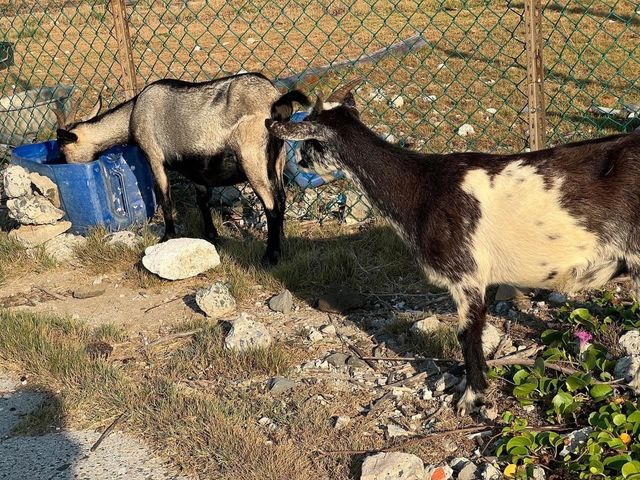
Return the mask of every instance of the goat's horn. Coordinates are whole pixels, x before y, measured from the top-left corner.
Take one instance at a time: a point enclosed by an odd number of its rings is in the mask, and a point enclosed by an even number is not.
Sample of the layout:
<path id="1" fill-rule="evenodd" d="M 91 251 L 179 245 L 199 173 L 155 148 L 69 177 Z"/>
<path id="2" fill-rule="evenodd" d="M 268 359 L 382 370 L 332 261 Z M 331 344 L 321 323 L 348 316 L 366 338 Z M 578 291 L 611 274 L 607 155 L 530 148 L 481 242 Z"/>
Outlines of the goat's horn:
<path id="1" fill-rule="evenodd" d="M 66 127 L 66 119 L 64 114 L 62 111 L 59 107 L 56 107 L 52 109 L 54 114 L 55 114 L 57 120 L 58 128 L 63 129 Z"/>
<path id="2" fill-rule="evenodd" d="M 322 97 L 320 93 L 318 93 L 316 102 L 314 107 L 314 111 L 318 113 L 322 111 L 323 109 L 323 102 L 324 104 Z"/>
<path id="3" fill-rule="evenodd" d="M 327 100 L 327 102 L 339 102 L 343 100 L 349 92 L 353 90 L 353 89 L 365 80 L 361 77 L 357 77 L 357 78 L 343 85 L 333 92 Z"/>

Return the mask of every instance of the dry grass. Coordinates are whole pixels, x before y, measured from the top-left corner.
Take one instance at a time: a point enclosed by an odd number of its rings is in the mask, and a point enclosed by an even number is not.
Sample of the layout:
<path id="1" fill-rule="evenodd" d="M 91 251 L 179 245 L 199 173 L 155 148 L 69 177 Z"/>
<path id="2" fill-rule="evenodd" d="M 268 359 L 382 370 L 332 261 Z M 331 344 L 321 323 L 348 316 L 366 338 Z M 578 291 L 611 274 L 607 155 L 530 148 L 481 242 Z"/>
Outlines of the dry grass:
<path id="1" fill-rule="evenodd" d="M 56 265 L 55 261 L 45 253 L 42 247 L 28 249 L 17 240 L 4 232 L 0 231 L 0 285 L 13 276 L 17 276 L 28 271 L 41 271 L 52 268 Z"/>
<path id="2" fill-rule="evenodd" d="M 372 447 L 372 440 L 360 434 L 372 424 L 364 419 L 346 432 L 337 431 L 331 427 L 331 416 L 358 404 L 358 400 L 347 394 L 324 406 L 308 400 L 317 387 L 297 392 L 285 400 L 265 394 L 259 389 L 246 390 L 236 386 L 238 380 L 282 373 L 296 354 L 287 346 L 275 346 L 265 350 L 239 354 L 222 351 L 220 330 L 212 324 L 201 323 L 202 333 L 194 338 L 181 341 L 157 354 L 151 352 L 146 361 L 141 357 L 126 364 L 89 358 L 84 351 L 87 344 L 99 338 L 105 339 L 105 330 L 97 332 L 76 321 L 50 316 L 0 311 L 4 328 L 0 332 L 0 359 L 29 374 L 32 384 L 57 392 L 38 410 L 25 418 L 18 428 L 21 433 L 48 432 L 55 425 L 103 425 L 120 412 L 129 414 L 125 427 L 148 441 L 177 467 L 206 478 L 239 479 L 287 478 L 305 480 L 312 478 L 349 478 L 352 466 L 348 458 L 321 458 L 314 453 L 317 449 L 352 446 Z M 264 416 L 270 417 L 278 427 L 274 430 L 260 426 L 257 421 Z M 208 388 L 188 387 L 206 378 L 215 378 Z M 113 331 L 106 337 L 113 338 Z"/>

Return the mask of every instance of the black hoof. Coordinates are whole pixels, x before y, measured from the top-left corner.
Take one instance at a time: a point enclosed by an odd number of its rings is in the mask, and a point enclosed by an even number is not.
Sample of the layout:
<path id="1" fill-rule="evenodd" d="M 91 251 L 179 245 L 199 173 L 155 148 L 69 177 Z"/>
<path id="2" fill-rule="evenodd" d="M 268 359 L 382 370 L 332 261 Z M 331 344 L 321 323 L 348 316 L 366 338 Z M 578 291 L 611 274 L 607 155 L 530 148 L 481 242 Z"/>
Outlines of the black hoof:
<path id="1" fill-rule="evenodd" d="M 274 266 L 278 264 L 280 257 L 280 253 L 278 252 L 275 252 L 271 253 L 265 253 L 265 254 L 262 258 L 261 262 L 262 266 L 266 268 Z"/>

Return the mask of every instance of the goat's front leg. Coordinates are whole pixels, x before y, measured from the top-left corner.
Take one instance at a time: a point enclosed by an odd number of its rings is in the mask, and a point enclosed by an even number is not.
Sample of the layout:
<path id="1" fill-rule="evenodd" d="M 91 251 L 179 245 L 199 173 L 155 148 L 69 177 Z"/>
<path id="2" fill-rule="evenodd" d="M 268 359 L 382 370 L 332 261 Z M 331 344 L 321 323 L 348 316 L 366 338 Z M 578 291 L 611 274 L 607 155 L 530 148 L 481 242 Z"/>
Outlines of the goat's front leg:
<path id="1" fill-rule="evenodd" d="M 195 184 L 196 194 L 196 200 L 203 219 L 205 239 L 217 245 L 218 241 L 218 233 L 213 222 L 208 202 L 209 198 L 209 191 L 206 186 Z"/>
<path id="2" fill-rule="evenodd" d="M 458 336 L 464 358 L 466 373 L 466 390 L 458 402 L 457 409 L 459 415 L 471 414 L 484 404 L 484 395 L 487 385 L 485 374 L 487 368 L 482 345 L 482 335 L 486 318 L 486 305 L 484 299 L 485 289 L 476 287 L 462 287 L 452 291 L 458 307 L 459 323 L 459 332 Z"/>
<path id="3" fill-rule="evenodd" d="M 155 144 L 147 145 L 139 144 L 144 151 L 152 171 L 156 185 L 156 190 L 159 203 L 163 211 L 164 222 L 165 226 L 165 232 L 160 242 L 164 242 L 172 238 L 176 238 L 175 221 L 175 210 L 172 200 L 170 183 L 164 165 L 164 155 L 160 149 Z"/>

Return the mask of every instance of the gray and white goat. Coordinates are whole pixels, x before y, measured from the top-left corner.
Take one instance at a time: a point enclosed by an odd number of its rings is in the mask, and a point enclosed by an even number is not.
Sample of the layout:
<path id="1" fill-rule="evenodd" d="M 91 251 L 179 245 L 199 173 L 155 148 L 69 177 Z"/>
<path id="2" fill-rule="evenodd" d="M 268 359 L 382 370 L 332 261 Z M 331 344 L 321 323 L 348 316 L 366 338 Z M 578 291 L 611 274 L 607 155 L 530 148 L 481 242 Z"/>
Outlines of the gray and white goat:
<path id="1" fill-rule="evenodd" d="M 336 92 L 324 104 L 320 98 L 308 120 L 300 123 L 266 121 L 269 131 L 280 138 L 304 142 L 301 153 L 308 161 L 326 164 L 335 161 L 350 174 L 413 251 L 428 278 L 449 290 L 458 307 L 460 340 L 467 374 L 467 387 L 458 404 L 458 413 L 472 412 L 484 402 L 486 364 L 481 341 L 486 314 L 485 291 L 490 284 L 510 284 L 519 286 L 549 288 L 573 292 L 600 286 L 618 274 L 628 272 L 638 289 L 640 281 L 640 134 L 624 134 L 564 145 L 541 151 L 512 155 L 493 155 L 481 153 L 422 154 L 387 143 L 360 121 L 350 87 Z"/>
<path id="2" fill-rule="evenodd" d="M 280 240 L 283 230 L 285 199 L 283 176 L 284 159 L 281 153 L 283 142 L 269 134 L 265 127 L 265 119 L 286 120 L 293 112 L 293 101 L 307 106 L 308 98 L 297 89 L 282 95 L 269 79 L 258 73 L 247 73 L 199 83 L 168 79 L 160 80 L 149 85 L 137 96 L 100 115 L 66 127 L 61 125 L 57 132 L 57 138 L 63 155 L 68 163 L 83 163 L 92 161 L 99 152 L 114 145 L 130 142 L 137 144 L 145 154 L 154 175 L 160 204 L 163 210 L 165 225 L 164 240 L 175 236 L 175 213 L 166 169 L 176 170 L 196 184 L 197 204 L 202 213 L 207 238 L 214 241 L 218 238 L 207 204 L 207 188 L 232 185 L 248 180 L 264 207 L 267 219 L 268 233 L 267 247 L 263 263 L 276 264 L 281 254 Z M 63 117 L 59 117 L 59 123 L 65 123 Z"/>

